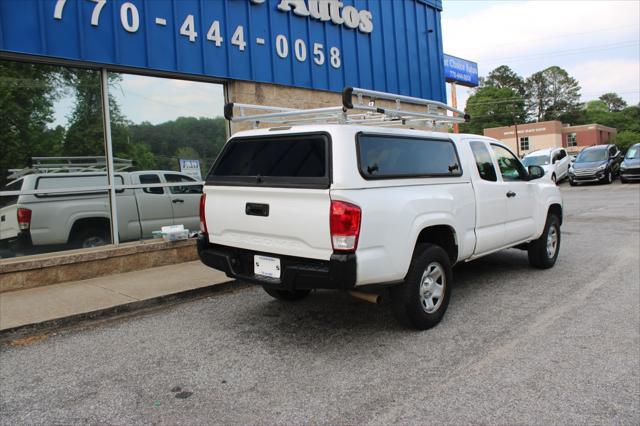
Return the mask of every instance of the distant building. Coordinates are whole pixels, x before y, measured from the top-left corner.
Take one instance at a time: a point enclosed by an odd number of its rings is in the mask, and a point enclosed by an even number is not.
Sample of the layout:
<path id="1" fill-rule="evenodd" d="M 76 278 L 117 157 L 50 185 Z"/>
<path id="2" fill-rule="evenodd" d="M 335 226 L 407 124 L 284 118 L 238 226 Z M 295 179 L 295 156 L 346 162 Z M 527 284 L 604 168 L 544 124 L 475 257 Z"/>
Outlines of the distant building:
<path id="1" fill-rule="evenodd" d="M 550 121 L 522 124 L 517 126 L 519 142 L 519 146 L 516 146 L 515 126 L 508 126 L 484 129 L 484 135 L 500 140 L 508 146 L 515 152 L 519 152 L 521 156 L 533 151 L 546 148 L 563 147 L 570 153 L 578 152 L 587 146 L 609 143 L 617 133 L 616 129 L 597 124 L 592 124 L 572 126 L 556 120 Z"/>

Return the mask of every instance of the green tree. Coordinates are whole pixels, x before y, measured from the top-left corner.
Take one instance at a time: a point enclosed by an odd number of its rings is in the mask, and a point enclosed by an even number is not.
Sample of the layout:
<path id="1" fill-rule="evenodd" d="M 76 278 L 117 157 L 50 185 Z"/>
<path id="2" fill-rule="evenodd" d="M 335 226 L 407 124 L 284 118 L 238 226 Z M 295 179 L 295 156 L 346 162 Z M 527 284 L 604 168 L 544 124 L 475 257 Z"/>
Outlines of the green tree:
<path id="1" fill-rule="evenodd" d="M 461 125 L 461 130 L 467 133 L 482 134 L 485 128 L 505 126 L 512 125 L 516 122 L 522 122 L 526 115 L 525 103 L 511 88 L 500 88 L 488 86 L 477 89 L 479 90 L 467 100 L 465 111 L 471 118 L 469 123 L 465 123 Z"/>
<path id="2" fill-rule="evenodd" d="M 614 111 L 618 111 L 626 107 L 627 104 L 617 93 L 611 92 L 603 94 L 599 98 L 599 100 L 605 103 L 607 107 L 610 112 Z"/>
<path id="3" fill-rule="evenodd" d="M 53 121 L 53 106 L 55 101 L 64 92 L 64 86 L 61 82 L 58 68 L 50 66 L 22 63 L 2 60 L 0 64 L 0 187 L 7 183 L 8 169 L 26 167 L 31 156 L 51 156 L 59 153 L 61 140 L 60 136 L 64 134 L 64 129 L 48 129 L 47 125 Z"/>
<path id="4" fill-rule="evenodd" d="M 580 107 L 580 87 L 578 81 L 573 78 L 563 69 L 557 66 L 553 66 L 539 72 L 535 73 L 526 80 L 526 96 L 528 100 L 528 105 L 530 117 L 535 121 L 560 119 L 562 115 L 578 110 Z"/>
<path id="5" fill-rule="evenodd" d="M 170 121 L 156 125 L 146 122 L 130 126 L 131 138 L 132 143 L 138 143 L 146 145 L 156 157 L 157 167 L 163 169 L 176 169 L 178 165 L 178 157 L 187 158 L 197 152 L 196 159 L 200 159 L 203 167 L 208 168 L 213 162 L 226 140 L 226 121 L 222 118 L 211 118 L 181 117 L 173 121 Z M 194 151 L 179 151 L 183 148 L 189 148 Z"/>
<path id="6" fill-rule="evenodd" d="M 609 111 L 608 107 L 606 103 L 600 100 L 594 100 L 585 103 L 584 108 L 587 115 L 591 115 L 604 113 Z"/>
<path id="7" fill-rule="evenodd" d="M 80 156 L 104 156 L 104 132 L 102 100 L 100 85 L 100 74 L 95 71 L 75 69 L 65 69 L 65 78 L 75 95 L 75 102 L 74 109 L 70 117 L 63 150 L 65 155 Z M 128 129 L 129 123 L 122 114 L 116 100 L 110 97 L 109 104 L 110 125 L 114 152 L 127 152 L 130 138 L 130 134 Z M 121 78 L 118 74 L 110 73 L 109 78 L 110 89 L 116 88 Z"/>
<path id="8" fill-rule="evenodd" d="M 618 147 L 621 151 L 626 152 L 633 144 L 640 143 L 640 132 L 634 131 L 624 130 L 626 131 L 619 132 L 616 136 L 613 141 Z"/>
<path id="9" fill-rule="evenodd" d="M 200 159 L 200 155 L 194 148 L 190 147 L 181 147 L 176 150 L 175 156 L 179 159 Z"/>
<path id="10" fill-rule="evenodd" d="M 526 92 L 525 85 L 525 80 L 517 74 L 507 65 L 501 65 L 490 72 L 487 77 L 482 80 L 482 85 L 499 88 L 508 88 L 512 90 L 521 97 L 525 96 Z"/>
<path id="11" fill-rule="evenodd" d="M 140 143 L 135 143 L 127 146 L 127 152 L 119 152 L 115 155 L 120 158 L 130 159 L 133 160 L 133 165 L 136 170 L 150 170 L 155 169 L 157 164 L 155 155 L 151 151 L 148 146 Z"/>

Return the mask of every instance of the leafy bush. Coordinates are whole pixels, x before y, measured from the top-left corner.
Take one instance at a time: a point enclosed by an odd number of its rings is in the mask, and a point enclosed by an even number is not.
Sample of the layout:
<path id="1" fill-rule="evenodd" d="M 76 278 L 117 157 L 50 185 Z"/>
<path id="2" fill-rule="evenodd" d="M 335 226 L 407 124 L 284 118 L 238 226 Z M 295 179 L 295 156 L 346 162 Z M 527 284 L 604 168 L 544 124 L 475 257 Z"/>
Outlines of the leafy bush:
<path id="1" fill-rule="evenodd" d="M 613 141 L 621 151 L 626 152 L 632 145 L 636 143 L 640 143 L 640 132 L 630 131 L 622 131 L 616 135 Z"/>

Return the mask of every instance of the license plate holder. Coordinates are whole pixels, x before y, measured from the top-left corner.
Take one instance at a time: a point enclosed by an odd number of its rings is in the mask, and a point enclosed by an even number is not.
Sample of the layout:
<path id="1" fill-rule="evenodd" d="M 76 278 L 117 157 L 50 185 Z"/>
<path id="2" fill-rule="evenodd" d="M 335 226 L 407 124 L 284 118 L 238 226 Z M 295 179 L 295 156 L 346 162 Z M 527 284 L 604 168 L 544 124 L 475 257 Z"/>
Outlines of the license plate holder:
<path id="1" fill-rule="evenodd" d="M 258 255 L 254 255 L 254 274 L 260 276 L 268 277 L 271 278 L 280 279 L 281 275 L 280 260 L 281 259 L 273 257 Z"/>

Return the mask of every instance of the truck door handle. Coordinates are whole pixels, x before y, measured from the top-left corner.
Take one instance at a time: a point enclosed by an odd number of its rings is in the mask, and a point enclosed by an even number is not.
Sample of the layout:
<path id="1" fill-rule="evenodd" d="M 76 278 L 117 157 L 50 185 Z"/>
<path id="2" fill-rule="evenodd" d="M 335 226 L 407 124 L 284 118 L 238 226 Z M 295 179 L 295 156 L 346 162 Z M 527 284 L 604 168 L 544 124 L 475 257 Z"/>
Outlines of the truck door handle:
<path id="1" fill-rule="evenodd" d="M 506 194 L 507 197 L 510 198 L 515 197 L 516 195 L 516 193 L 512 191 L 508 191 Z"/>
<path id="2" fill-rule="evenodd" d="M 246 203 L 245 212 L 248 215 L 261 216 L 265 217 L 269 216 L 269 205 L 267 204 L 250 203 Z"/>
<path id="3" fill-rule="evenodd" d="M 173 199 L 172 202 L 175 203 L 184 203 L 184 200 L 180 199 Z"/>

